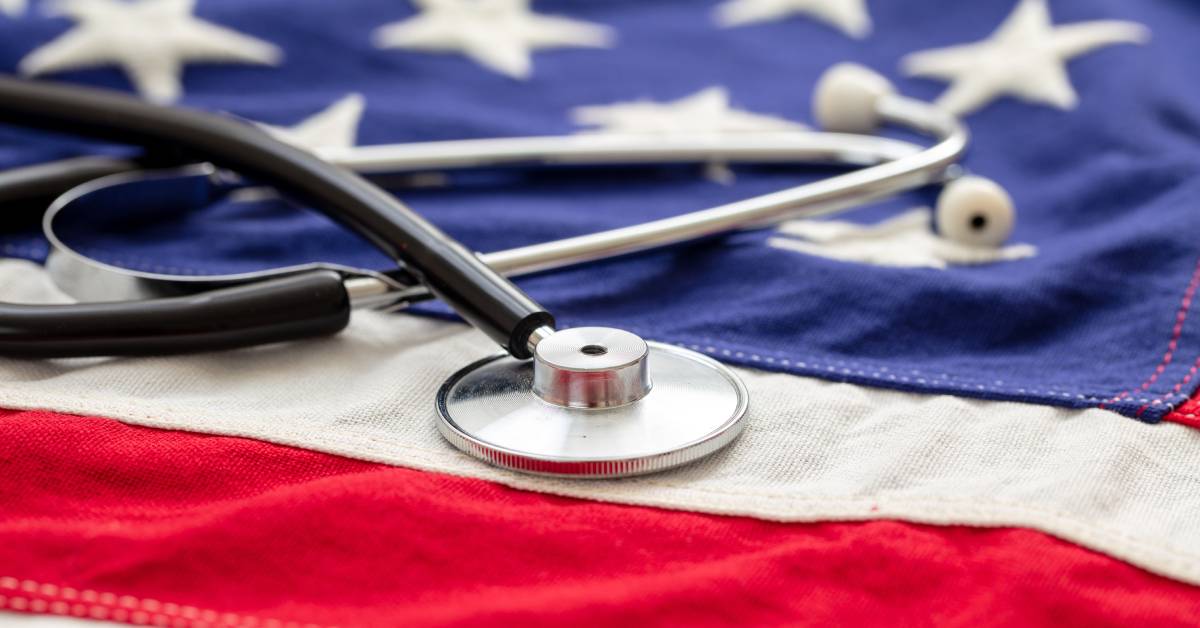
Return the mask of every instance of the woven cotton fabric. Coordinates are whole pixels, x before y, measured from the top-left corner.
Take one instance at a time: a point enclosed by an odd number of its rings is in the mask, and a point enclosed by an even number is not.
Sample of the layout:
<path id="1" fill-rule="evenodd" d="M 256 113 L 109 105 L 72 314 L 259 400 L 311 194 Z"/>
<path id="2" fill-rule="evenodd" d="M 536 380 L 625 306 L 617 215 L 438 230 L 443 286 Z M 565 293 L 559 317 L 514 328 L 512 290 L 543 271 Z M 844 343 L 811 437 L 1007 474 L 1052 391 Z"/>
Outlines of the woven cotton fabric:
<path id="1" fill-rule="evenodd" d="M 1072 410 L 1035 405 L 909 394 L 740 369 L 752 397 L 747 430 L 731 447 L 699 463 L 670 472 L 626 480 L 586 481 L 530 477 L 493 468 L 465 456 L 445 443 L 436 431 L 433 392 L 450 373 L 495 350 L 482 335 L 462 325 L 408 316 L 362 312 L 342 335 L 315 341 L 168 358 L 34 361 L 0 360 L 0 406 L 104 416 L 139 425 L 248 437 L 368 460 L 501 482 L 513 487 L 598 500 L 785 521 L 896 519 L 927 523 L 1026 527 L 1044 531 L 1185 582 L 1200 583 L 1200 457 L 1200 433 L 1180 425 L 1139 423 L 1105 410 Z M 62 300 L 37 267 L 21 262 L 0 263 L 0 297 L 27 300 Z"/>

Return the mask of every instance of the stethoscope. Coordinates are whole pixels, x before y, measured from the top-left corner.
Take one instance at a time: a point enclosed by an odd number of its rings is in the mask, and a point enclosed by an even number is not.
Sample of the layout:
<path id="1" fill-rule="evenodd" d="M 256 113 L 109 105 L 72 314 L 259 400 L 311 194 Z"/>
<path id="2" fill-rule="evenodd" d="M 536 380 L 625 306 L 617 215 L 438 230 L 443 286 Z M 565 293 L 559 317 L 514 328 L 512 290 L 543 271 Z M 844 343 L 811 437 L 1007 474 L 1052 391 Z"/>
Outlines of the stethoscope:
<path id="1" fill-rule="evenodd" d="M 436 394 L 439 431 L 462 451 L 498 466 L 533 473 L 587 477 L 612 477 L 654 472 L 695 461 L 730 444 L 744 428 L 749 392 L 734 372 L 697 352 L 640 338 L 619 328 L 587 327 L 556 331 L 554 317 L 506 278 L 707 238 L 737 230 L 761 228 L 801 216 L 821 216 L 927 184 L 944 184 L 934 215 L 939 234 L 965 246 L 1000 246 L 1013 230 L 1012 199 L 994 182 L 963 174 L 957 164 L 967 148 L 968 132 L 957 119 L 930 104 L 898 95 L 885 78 L 859 65 L 841 64 L 820 79 L 814 98 L 814 115 L 826 132 L 686 138 L 587 135 L 411 143 L 311 153 L 282 143 L 252 125 L 215 115 L 153 105 L 102 90 L 0 79 L 0 121 L 143 146 L 147 158 L 86 157 L 0 173 L 0 200 L 59 193 L 42 220 L 51 248 L 46 266 L 60 287 L 82 302 L 69 305 L 0 305 L 0 355 L 37 358 L 169 354 L 243 347 L 335 333 L 346 327 L 352 308 L 392 310 L 435 296 L 505 349 L 452 374 Z M 486 254 L 472 253 L 365 178 L 499 166 L 698 163 L 815 163 L 857 166 L 857 170 L 778 192 L 648 223 Z M 321 263 L 221 276 L 193 276 L 136 271 L 91 259 L 70 244 L 71 234 L 89 229 L 89 221 L 115 205 L 130 213 L 196 209 L 250 186 L 269 185 L 343 223 L 398 263 L 387 272 Z M 887 123 L 934 137 L 931 147 L 869 135 Z M 148 164 L 196 164 L 150 171 Z"/>

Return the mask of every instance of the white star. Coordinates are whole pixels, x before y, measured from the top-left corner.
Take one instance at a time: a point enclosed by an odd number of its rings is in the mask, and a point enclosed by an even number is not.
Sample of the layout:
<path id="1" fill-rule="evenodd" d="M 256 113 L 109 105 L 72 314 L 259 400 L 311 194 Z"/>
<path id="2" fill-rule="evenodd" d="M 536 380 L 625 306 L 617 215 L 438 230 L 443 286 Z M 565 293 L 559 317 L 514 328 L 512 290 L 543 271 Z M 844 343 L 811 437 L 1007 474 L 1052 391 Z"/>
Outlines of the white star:
<path id="1" fill-rule="evenodd" d="M 26 7 L 26 0 L 0 0 L 0 12 L 3 12 L 9 15 L 18 15 L 24 12 Z"/>
<path id="2" fill-rule="evenodd" d="M 976 265 L 1015 260 L 1034 256 L 1037 250 L 1030 245 L 1020 244 L 1000 248 L 972 247 L 943 238 L 932 230 L 933 215 L 929 208 L 915 209 L 875 225 L 865 226 L 847 222 L 804 220 L 789 221 L 781 225 L 777 233 L 784 237 L 771 237 L 767 243 L 773 247 L 843 261 L 890 267 L 920 267 L 944 269 L 951 265 Z"/>
<path id="3" fill-rule="evenodd" d="M 177 100 L 183 91 L 180 81 L 183 64 L 192 61 L 251 63 L 273 65 L 280 62 L 283 53 L 276 46 L 196 18 L 192 14 L 194 0 L 65 0 L 57 5 L 58 10 L 78 23 L 73 29 L 30 53 L 18 64 L 19 71 L 26 75 L 39 75 L 75 69 L 117 65 L 122 67 L 138 91 L 151 100 L 168 103 Z"/>
<path id="4" fill-rule="evenodd" d="M 807 126 L 782 118 L 748 112 L 732 107 L 728 91 L 724 87 L 713 86 L 672 102 L 633 101 L 606 105 L 578 107 L 572 110 L 573 121 L 579 125 L 597 127 L 594 131 L 612 134 L 658 135 L 668 137 L 718 137 L 723 135 L 807 131 Z M 711 179 L 725 183 L 732 181 L 732 174 L 724 162 L 709 163 L 708 174 Z"/>
<path id="5" fill-rule="evenodd" d="M 277 138 L 294 146 L 314 153 L 339 152 L 344 149 L 352 149 L 356 144 L 358 127 L 365 109 L 365 100 L 361 94 L 349 94 L 323 110 L 312 115 L 292 126 L 278 126 L 261 123 L 256 124 Z M 231 194 L 230 199 L 239 202 L 257 202 L 281 197 L 276 189 L 268 186 L 252 186 L 238 189 Z"/>
<path id="6" fill-rule="evenodd" d="M 779 20 L 799 14 L 804 14 L 825 22 L 839 29 L 849 36 L 860 39 L 869 35 L 872 27 L 871 20 L 865 5 L 865 0 L 727 0 L 715 9 L 715 18 L 719 26 L 728 27 Z"/>
<path id="7" fill-rule="evenodd" d="M 351 148 L 356 145 L 358 128 L 365 108 L 365 100 L 361 94 L 349 94 L 323 110 L 290 127 L 282 127 L 264 124 L 260 125 L 278 138 L 295 146 L 314 151 L 325 149 L 340 149 Z"/>
<path id="8" fill-rule="evenodd" d="M 353 93 L 345 96 L 326 108 L 291 126 L 279 126 L 257 123 L 263 128 L 279 139 L 299 148 L 307 150 L 337 163 L 340 158 L 353 157 L 357 143 L 358 129 L 365 110 L 366 100 L 361 94 Z M 429 172 L 420 172 L 399 176 L 391 176 L 388 180 L 389 189 L 405 187 L 442 187 L 448 184 L 448 179 L 443 173 Z M 233 198 L 240 201 L 254 201 L 279 197 L 274 189 L 265 187 L 248 187 L 234 192 Z"/>
<path id="9" fill-rule="evenodd" d="M 605 132 L 626 134 L 695 135 L 717 135 L 731 133 L 754 133 L 807 130 L 804 125 L 782 118 L 748 112 L 732 107 L 728 90 L 719 86 L 713 86 L 672 102 L 635 101 L 603 105 L 578 107 L 572 110 L 572 118 L 578 125 L 599 127 Z"/>
<path id="10" fill-rule="evenodd" d="M 421 12 L 412 18 L 383 26 L 375 32 L 374 41 L 380 48 L 402 48 L 432 52 L 458 52 L 495 71 L 517 79 L 527 79 L 531 74 L 531 51 L 544 48 L 571 47 L 608 47 L 615 37 L 607 26 L 557 16 L 538 14 L 529 9 L 529 0 L 413 0 Z"/>
<path id="11" fill-rule="evenodd" d="M 1079 100 L 1069 78 L 1065 63 L 1075 57 L 1100 48 L 1119 43 L 1145 43 L 1151 32 L 1143 25 L 1134 22 L 1110 20 L 1083 22 L 1054 27 L 1045 0 L 1021 0 L 1013 12 L 992 36 L 979 42 L 910 54 L 902 60 L 903 69 L 908 75 L 944 79 L 952 85 L 938 100 L 938 105 L 959 115 L 975 111 L 1002 95 L 1011 95 L 1029 102 L 1047 104 L 1063 109 L 1073 109 Z"/>

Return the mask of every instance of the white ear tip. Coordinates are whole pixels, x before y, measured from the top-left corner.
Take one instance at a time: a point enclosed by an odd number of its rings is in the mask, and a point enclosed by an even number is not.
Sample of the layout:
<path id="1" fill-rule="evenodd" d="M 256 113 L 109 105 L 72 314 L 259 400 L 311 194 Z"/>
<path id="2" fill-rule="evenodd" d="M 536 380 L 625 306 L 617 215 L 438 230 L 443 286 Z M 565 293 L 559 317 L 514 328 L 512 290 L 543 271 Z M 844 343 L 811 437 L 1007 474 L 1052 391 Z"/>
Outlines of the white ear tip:
<path id="1" fill-rule="evenodd" d="M 962 245 L 980 247 L 997 247 L 1003 244 L 1012 233 L 1015 223 L 1015 209 L 1011 196 L 999 185 L 992 180 L 977 176 L 965 176 L 946 184 L 938 199 L 935 220 L 939 233 L 946 238 Z"/>
<path id="2" fill-rule="evenodd" d="M 862 65 L 851 63 L 839 63 L 828 69 L 818 81 L 815 92 L 813 106 L 814 115 L 819 126 L 828 131 L 865 134 L 874 131 L 881 125 L 876 103 L 882 98 L 895 92 L 894 87 L 884 76 Z"/>

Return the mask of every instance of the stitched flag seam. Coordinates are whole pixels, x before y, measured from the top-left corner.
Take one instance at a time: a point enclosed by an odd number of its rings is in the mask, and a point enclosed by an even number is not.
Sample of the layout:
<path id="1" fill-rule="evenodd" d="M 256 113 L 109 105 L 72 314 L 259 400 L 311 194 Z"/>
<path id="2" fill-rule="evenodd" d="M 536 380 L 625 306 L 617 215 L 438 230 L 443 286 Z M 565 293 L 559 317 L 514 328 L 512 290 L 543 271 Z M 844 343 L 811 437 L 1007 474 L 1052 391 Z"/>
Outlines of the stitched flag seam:
<path id="1" fill-rule="evenodd" d="M 183 628 L 203 628 L 213 626 L 279 628 L 316 628 L 316 624 L 258 618 L 254 616 L 214 610 L 103 591 L 44 583 L 33 580 L 5 576 L 0 578 L 0 607 L 21 612 L 58 615 L 101 620 L 116 621 L 139 625 L 169 626 Z"/>

